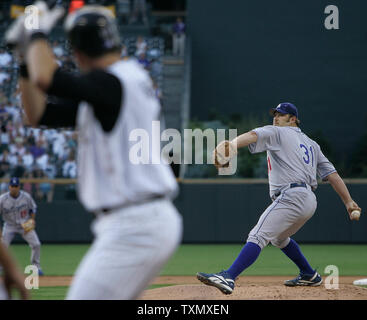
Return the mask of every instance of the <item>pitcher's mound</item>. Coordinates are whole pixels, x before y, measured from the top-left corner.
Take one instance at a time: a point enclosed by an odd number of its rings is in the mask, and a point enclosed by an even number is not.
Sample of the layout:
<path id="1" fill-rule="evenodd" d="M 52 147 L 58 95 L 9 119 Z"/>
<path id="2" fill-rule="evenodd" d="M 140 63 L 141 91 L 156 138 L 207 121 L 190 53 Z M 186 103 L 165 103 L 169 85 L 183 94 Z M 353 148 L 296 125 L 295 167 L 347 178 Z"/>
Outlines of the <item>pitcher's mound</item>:
<path id="1" fill-rule="evenodd" d="M 316 287 L 296 287 L 290 288 L 283 285 L 277 285 L 267 286 L 262 284 L 236 287 L 234 292 L 230 295 L 224 295 L 216 288 L 199 284 L 195 285 L 179 285 L 159 288 L 144 291 L 140 299 L 143 300 L 367 300 L 367 291 L 366 289 L 344 284 L 337 290 L 327 290 L 324 286 Z"/>

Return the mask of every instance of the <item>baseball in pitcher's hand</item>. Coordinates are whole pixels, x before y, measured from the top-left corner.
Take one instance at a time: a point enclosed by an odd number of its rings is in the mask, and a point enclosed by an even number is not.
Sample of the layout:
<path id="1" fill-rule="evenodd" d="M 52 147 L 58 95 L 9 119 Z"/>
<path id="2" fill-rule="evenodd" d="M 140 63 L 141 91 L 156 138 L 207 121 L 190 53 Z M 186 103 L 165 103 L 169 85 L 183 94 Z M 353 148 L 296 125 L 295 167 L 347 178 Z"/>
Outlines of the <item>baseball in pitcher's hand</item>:
<path id="1" fill-rule="evenodd" d="M 355 201 L 352 200 L 348 202 L 345 205 L 347 210 L 349 214 L 349 217 L 351 213 L 355 210 L 361 211 L 362 210 Z"/>

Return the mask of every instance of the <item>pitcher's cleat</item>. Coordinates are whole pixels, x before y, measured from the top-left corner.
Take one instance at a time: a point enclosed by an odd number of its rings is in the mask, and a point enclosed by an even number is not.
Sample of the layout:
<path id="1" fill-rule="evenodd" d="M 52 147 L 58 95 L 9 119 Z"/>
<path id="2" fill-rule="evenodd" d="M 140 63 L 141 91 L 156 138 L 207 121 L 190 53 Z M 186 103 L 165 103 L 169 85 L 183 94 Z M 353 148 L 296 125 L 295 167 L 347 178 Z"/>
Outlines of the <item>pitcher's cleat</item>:
<path id="1" fill-rule="evenodd" d="M 225 271 L 220 271 L 222 272 L 209 274 L 199 272 L 198 274 L 197 272 L 197 279 L 201 281 L 203 283 L 210 286 L 213 286 L 219 289 L 222 293 L 226 294 L 230 294 L 233 292 L 234 288 L 234 281 L 229 274 Z"/>
<path id="2" fill-rule="evenodd" d="M 320 286 L 322 282 L 322 279 L 320 275 L 316 272 L 313 274 L 305 274 L 301 273 L 294 279 L 290 280 L 286 280 L 284 283 L 285 286 L 292 286 L 290 287 L 299 286 Z"/>

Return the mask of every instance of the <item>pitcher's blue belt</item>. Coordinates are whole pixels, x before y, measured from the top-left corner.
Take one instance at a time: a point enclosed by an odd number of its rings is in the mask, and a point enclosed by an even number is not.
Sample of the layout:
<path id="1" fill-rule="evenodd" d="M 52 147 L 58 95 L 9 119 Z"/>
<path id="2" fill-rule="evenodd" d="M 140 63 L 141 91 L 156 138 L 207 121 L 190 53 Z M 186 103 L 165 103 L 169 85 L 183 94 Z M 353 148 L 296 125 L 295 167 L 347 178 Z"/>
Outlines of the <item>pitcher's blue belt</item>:
<path id="1" fill-rule="evenodd" d="M 307 188 L 307 184 L 303 182 L 299 183 L 292 183 L 289 185 L 289 189 L 290 188 L 302 187 Z M 272 197 L 273 202 L 281 193 L 280 189 L 279 191 L 277 191 Z"/>

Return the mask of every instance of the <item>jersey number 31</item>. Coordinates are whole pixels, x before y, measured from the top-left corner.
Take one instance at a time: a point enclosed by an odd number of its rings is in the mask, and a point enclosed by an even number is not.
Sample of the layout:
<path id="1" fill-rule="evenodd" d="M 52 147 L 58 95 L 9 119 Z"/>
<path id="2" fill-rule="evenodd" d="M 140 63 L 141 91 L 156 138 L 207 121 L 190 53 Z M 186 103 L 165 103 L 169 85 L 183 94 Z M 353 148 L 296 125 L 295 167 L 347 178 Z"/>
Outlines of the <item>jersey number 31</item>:
<path id="1" fill-rule="evenodd" d="M 314 155 L 312 146 L 311 145 L 308 149 L 305 145 L 301 144 L 300 143 L 300 148 L 303 149 L 304 154 L 303 159 L 306 164 L 310 164 L 310 160 L 311 160 L 312 168 L 314 165 Z M 311 158 L 310 156 L 311 154 Z"/>

